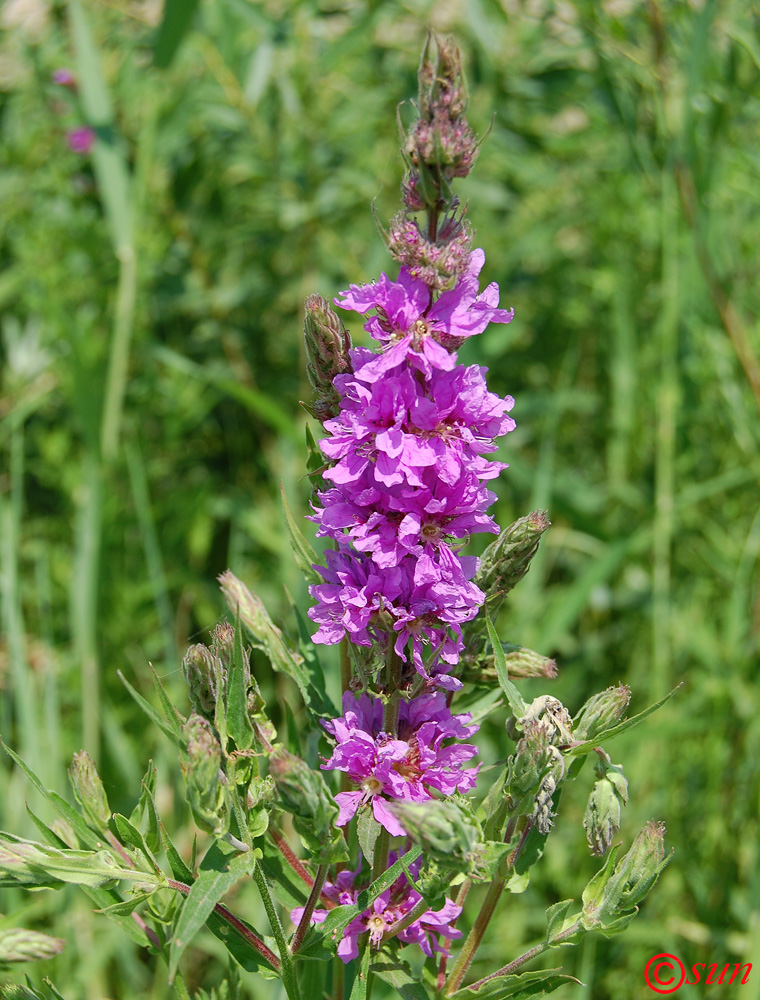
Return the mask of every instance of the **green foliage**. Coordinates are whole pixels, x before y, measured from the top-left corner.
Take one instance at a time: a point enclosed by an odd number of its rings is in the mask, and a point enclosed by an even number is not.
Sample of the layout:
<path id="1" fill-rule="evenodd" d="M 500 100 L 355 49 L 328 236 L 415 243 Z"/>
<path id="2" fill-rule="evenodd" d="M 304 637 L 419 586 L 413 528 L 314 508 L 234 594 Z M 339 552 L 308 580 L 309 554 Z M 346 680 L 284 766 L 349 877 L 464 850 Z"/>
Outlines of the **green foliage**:
<path id="1" fill-rule="evenodd" d="M 27 787 L 7 767 L 0 774 L 0 826 L 30 834 L 57 811 L 87 852 L 98 839 L 61 796 L 71 755 L 85 747 L 97 762 L 111 806 L 158 851 L 155 800 L 178 832 L 175 857 L 193 869 L 186 805 L 170 762 L 181 742 L 179 719 L 153 709 L 164 734 L 152 733 L 116 675 L 121 669 L 142 705 L 154 705 L 148 659 L 180 706 L 179 650 L 205 637 L 224 609 L 213 579 L 228 566 L 255 586 L 290 655 L 304 656 L 289 597 L 302 598 L 311 537 L 303 545 L 301 570 L 292 563 L 278 491 L 282 480 L 298 525 L 309 494 L 298 400 L 310 396 L 300 349 L 302 299 L 371 278 L 389 264 L 367 205 L 384 221 L 393 210 L 400 171 L 393 111 L 411 92 L 425 23 L 454 32 L 464 49 L 475 128 L 484 135 L 477 172 L 460 190 L 515 322 L 487 332 L 461 355 L 489 366 L 493 389 L 515 395 L 518 430 L 506 440 L 497 519 L 505 525 L 529 509 L 547 508 L 553 523 L 528 574 L 501 609 L 496 633 L 558 660 L 557 698 L 576 706 L 601 687 L 626 681 L 645 705 L 685 681 L 679 697 L 619 744 L 633 796 L 623 833 L 655 814 L 666 819 L 676 858 L 640 917 L 635 941 L 609 940 L 566 964 L 588 985 L 562 988 L 562 996 L 624 999 L 656 946 L 693 961 L 750 957 L 760 889 L 757 809 L 760 701 L 757 690 L 760 437 L 757 418 L 756 147 L 759 61 L 754 6 L 735 0 L 695 4 L 563 3 L 363 4 L 265 3 L 168 4 L 160 25 L 149 7 L 80 3 L 43 10 L 40 26 L 8 22 L 0 53 L 2 381 L 0 391 L 1 733 L 41 778 L 26 816 Z M 69 945 L 49 966 L 69 996 L 149 997 L 157 974 L 123 944 L 124 929 L 146 944 L 134 920 L 124 916 L 114 932 L 65 891 L 35 895 L 29 922 L 65 935 Z M 579 780 L 562 792 L 565 830 L 532 882 L 524 923 L 501 918 L 498 954 L 484 950 L 474 966 L 481 976 L 543 934 L 548 902 L 579 894 L 597 863 L 578 864 L 587 784 Z M 275 727 L 284 729 L 285 704 L 298 705 L 299 662 L 283 677 L 256 648 L 252 666 Z M 99 135 L 91 160 L 67 151 L 63 130 L 88 122 Z M 209 965 L 220 938 L 201 939 L 190 985 L 213 986 Z M 488 763 L 506 758 L 502 713 L 490 707 Z M 337 662 L 326 654 L 324 692 L 308 689 L 315 708 L 337 693 Z M 159 765 L 138 817 L 130 812 L 149 756 Z M 50 72 L 69 65 L 78 77 L 78 93 L 52 86 Z M 103 909 L 123 902 L 111 889 L 91 889 Z M 23 896 L 3 889 L 2 912 L 24 907 Z M 267 921 L 259 903 L 251 904 L 255 924 Z M 58 837 L 50 849 L 77 850 Z"/>

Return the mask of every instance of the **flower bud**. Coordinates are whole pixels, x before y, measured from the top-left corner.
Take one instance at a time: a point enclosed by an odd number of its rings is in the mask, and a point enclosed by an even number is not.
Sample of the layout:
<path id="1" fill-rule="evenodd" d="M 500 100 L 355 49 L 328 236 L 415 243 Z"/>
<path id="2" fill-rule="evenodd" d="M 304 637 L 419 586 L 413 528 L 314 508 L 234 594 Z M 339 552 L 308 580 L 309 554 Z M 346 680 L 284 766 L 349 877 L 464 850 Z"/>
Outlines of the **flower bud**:
<path id="1" fill-rule="evenodd" d="M 324 298 L 314 293 L 305 302 L 305 312 L 304 333 L 307 363 L 306 368 L 308 378 L 314 392 L 314 398 L 310 404 L 304 404 L 307 410 L 322 423 L 339 413 L 340 395 L 333 385 L 333 380 L 337 374 L 352 373 L 352 366 L 349 354 L 351 346 L 350 337 L 342 321 Z"/>
<path id="2" fill-rule="evenodd" d="M 470 260 L 472 233 L 470 226 L 463 219 L 451 220 L 451 224 L 440 226 L 435 241 L 430 242 L 423 234 L 417 222 L 409 218 L 403 210 L 392 220 L 387 238 L 389 250 L 393 257 L 415 277 L 436 290 L 443 290 L 452 286 L 467 269 Z M 458 344 L 451 344 L 453 350 Z"/>
<path id="3" fill-rule="evenodd" d="M 22 928 L 10 928 L 0 930 L 0 965 L 51 959 L 62 952 L 65 944 L 63 940 L 35 931 Z"/>
<path id="4" fill-rule="evenodd" d="M 397 818 L 413 841 L 422 846 L 426 856 L 436 859 L 442 866 L 456 868 L 465 863 L 482 837 L 476 822 L 453 800 L 445 801 L 433 800 L 418 802 L 403 800 L 395 800 L 387 803 L 387 807 Z"/>
<path id="5" fill-rule="evenodd" d="M 628 783 L 620 766 L 611 764 L 609 757 L 602 750 L 597 767 L 598 778 L 590 794 L 583 821 L 588 843 L 592 854 L 600 856 L 606 853 L 620 826 L 621 806 L 628 803 Z"/>
<path id="6" fill-rule="evenodd" d="M 431 34 L 424 49 L 418 73 L 419 90 L 418 95 L 419 119 L 408 136 L 405 151 L 414 168 L 427 167 L 449 179 L 457 176 L 462 177 L 468 174 L 477 156 L 478 144 L 464 116 L 468 101 L 468 96 L 458 48 L 452 41 L 441 39 Z"/>
<path id="7" fill-rule="evenodd" d="M 111 811 L 103 784 L 91 759 L 84 750 L 73 755 L 72 763 L 68 771 L 69 778 L 77 801 L 82 807 L 84 818 L 88 825 L 99 831 L 104 832 L 107 828 L 111 815 Z"/>
<path id="8" fill-rule="evenodd" d="M 229 827 L 229 816 L 223 787 L 220 782 L 220 769 L 222 762 L 221 746 L 211 724 L 203 716 L 193 713 L 182 728 L 186 742 L 187 759 L 182 762 L 182 771 L 186 782 L 187 798 L 197 825 L 202 829 L 217 836 L 223 836 Z"/>
<path id="9" fill-rule="evenodd" d="M 604 691 L 594 695 L 585 703 L 576 715 L 574 731 L 574 738 L 581 741 L 592 740 L 600 733 L 614 726 L 623 719 L 631 697 L 631 689 L 626 685 L 621 684 L 609 688 Z"/>
<path id="10" fill-rule="evenodd" d="M 527 718 L 521 722 L 523 734 L 507 764 L 507 775 L 505 786 L 508 797 L 509 812 L 515 815 L 531 815 L 543 833 L 549 831 L 553 817 L 553 795 L 565 774 L 564 760 L 560 751 L 552 742 L 556 735 L 556 728 L 540 718 Z"/>
<path id="11" fill-rule="evenodd" d="M 322 863 L 330 863 L 346 857 L 344 838 L 335 825 L 339 812 L 339 807 L 329 790 L 321 772 L 312 769 L 302 759 L 279 747 L 269 757 L 270 774 L 274 781 L 281 804 L 293 816 L 295 828 L 308 847 L 318 855 Z"/>
<path id="12" fill-rule="evenodd" d="M 582 922 L 585 929 L 603 928 L 608 933 L 624 929 L 637 912 L 638 904 L 642 902 L 669 861 L 671 855 L 665 856 L 664 845 L 665 824 L 650 820 L 638 834 L 626 855 L 612 868 L 618 848 L 613 848 L 606 865 L 589 883 L 583 893 L 583 905 Z"/>
<path id="13" fill-rule="evenodd" d="M 542 677 L 553 680 L 557 675 L 557 665 L 555 660 L 522 646 L 502 643 L 509 678 L 527 678 Z M 494 653 L 489 651 L 465 660 L 465 669 L 462 675 L 463 681 L 483 685 L 498 685 L 498 677 L 494 662 Z"/>
<path id="14" fill-rule="evenodd" d="M 528 571 L 531 560 L 537 552 L 541 536 L 551 526 L 546 511 L 539 510 L 519 519 L 502 531 L 498 538 L 487 547 L 481 558 L 480 565 L 475 578 L 476 585 L 486 592 L 488 597 L 497 599 L 493 602 L 498 606 L 503 598 L 522 578 Z M 496 613 L 494 608 L 491 612 L 492 619 Z"/>
<path id="15" fill-rule="evenodd" d="M 213 652 L 203 644 L 196 644 L 189 648 L 183 660 L 183 671 L 188 687 L 191 704 L 196 712 L 208 719 L 213 719 L 217 700 L 225 695 L 227 671 Z"/>

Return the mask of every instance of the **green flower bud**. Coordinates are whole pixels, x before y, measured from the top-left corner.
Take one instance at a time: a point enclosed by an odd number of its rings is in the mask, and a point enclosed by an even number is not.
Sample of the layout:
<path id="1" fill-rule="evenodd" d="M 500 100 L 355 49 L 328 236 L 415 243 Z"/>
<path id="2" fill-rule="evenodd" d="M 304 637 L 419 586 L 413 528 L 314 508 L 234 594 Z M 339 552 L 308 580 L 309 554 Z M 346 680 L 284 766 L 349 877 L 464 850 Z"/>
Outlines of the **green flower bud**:
<path id="1" fill-rule="evenodd" d="M 410 837 L 424 848 L 426 856 L 433 858 L 443 867 L 456 868 L 467 862 L 477 844 L 483 839 L 477 822 L 460 807 L 455 800 L 415 802 L 403 800 L 395 800 L 387 803 L 387 808 L 395 815 Z"/>
<path id="2" fill-rule="evenodd" d="M 229 816 L 224 788 L 220 780 L 220 769 L 222 762 L 222 748 L 210 722 L 194 712 L 183 726 L 183 734 L 186 740 L 186 750 L 187 758 L 181 765 L 186 784 L 187 798 L 197 825 L 202 829 L 217 836 L 223 836 L 229 828 Z"/>
<path id="3" fill-rule="evenodd" d="M 544 677 L 553 680 L 557 675 L 557 665 L 555 660 L 522 646 L 503 643 L 503 647 L 509 678 L 523 678 Z M 494 655 L 491 651 L 488 655 L 475 657 L 469 664 L 465 658 L 466 667 L 461 679 L 472 683 L 494 685 L 498 684 L 498 677 L 494 662 Z"/>
<path id="4" fill-rule="evenodd" d="M 307 376 L 314 392 L 314 398 L 310 404 L 304 404 L 306 409 L 321 423 L 339 413 L 340 395 L 332 383 L 336 375 L 352 372 L 352 367 L 348 352 L 351 347 L 350 337 L 342 321 L 324 298 L 314 293 L 306 300 L 304 331 L 307 365 Z"/>
<path id="5" fill-rule="evenodd" d="M 212 633 L 211 653 L 217 657 L 222 665 L 224 673 L 229 669 L 234 655 L 235 635 L 235 631 L 234 626 L 224 620 L 216 625 Z"/>
<path id="6" fill-rule="evenodd" d="M 552 742 L 556 737 L 556 729 L 541 718 L 522 719 L 523 734 L 507 764 L 506 791 L 508 795 L 508 809 L 511 814 L 531 816 L 541 832 L 546 833 L 550 828 L 554 817 L 553 808 L 553 795 L 565 774 L 564 760 L 561 752 Z"/>
<path id="7" fill-rule="evenodd" d="M 270 774 L 274 781 L 282 807 L 293 816 L 294 826 L 308 848 L 316 853 L 321 863 L 330 863 L 346 858 L 345 842 L 342 833 L 334 826 L 340 809 L 329 790 L 321 772 L 312 769 L 302 759 L 279 747 L 269 757 Z"/>
<path id="8" fill-rule="evenodd" d="M 551 526 L 546 511 L 539 510 L 519 519 L 502 531 L 498 538 L 487 547 L 481 559 L 475 582 L 491 599 L 489 607 L 491 618 L 495 617 L 496 610 L 504 597 L 523 577 L 528 571 L 531 560 L 537 552 L 541 536 Z"/>
<path id="9" fill-rule="evenodd" d="M 50 959 L 61 953 L 65 944 L 64 940 L 52 937 L 46 934 L 22 928 L 11 928 L 0 931 L 0 964 L 18 963 Z"/>
<path id="10" fill-rule="evenodd" d="M 584 704 L 576 716 L 574 728 L 574 739 L 581 741 L 592 740 L 600 733 L 614 726 L 623 719 L 631 697 L 631 689 L 626 685 L 621 684 L 609 688 L 604 691 L 594 695 Z"/>
<path id="11" fill-rule="evenodd" d="M 68 771 L 69 778 L 76 798 L 82 809 L 85 820 L 89 826 L 104 833 L 108 826 L 108 822 L 112 814 L 103 784 L 91 759 L 84 750 L 73 755 L 72 763 Z"/>
<path id="12" fill-rule="evenodd" d="M 226 670 L 215 654 L 203 644 L 190 646 L 183 660 L 183 670 L 188 686 L 191 704 L 196 712 L 208 719 L 213 719 L 217 700 L 224 697 L 226 686 Z"/>
<path id="13" fill-rule="evenodd" d="M 601 755 L 596 769 L 599 776 L 590 794 L 583 821 L 588 843 L 592 854 L 600 856 L 606 853 L 620 827 L 621 807 L 628 802 L 628 783 L 620 766 L 611 764 L 609 757 L 602 751 L 598 751 Z"/>
<path id="14" fill-rule="evenodd" d="M 604 867 L 589 883 L 583 893 L 582 924 L 587 929 L 600 929 L 610 934 L 624 929 L 638 910 L 638 904 L 642 902 L 669 861 L 671 855 L 665 856 L 664 846 L 665 824 L 650 820 L 638 834 L 628 852 L 613 868 L 618 848 L 613 848 Z"/>

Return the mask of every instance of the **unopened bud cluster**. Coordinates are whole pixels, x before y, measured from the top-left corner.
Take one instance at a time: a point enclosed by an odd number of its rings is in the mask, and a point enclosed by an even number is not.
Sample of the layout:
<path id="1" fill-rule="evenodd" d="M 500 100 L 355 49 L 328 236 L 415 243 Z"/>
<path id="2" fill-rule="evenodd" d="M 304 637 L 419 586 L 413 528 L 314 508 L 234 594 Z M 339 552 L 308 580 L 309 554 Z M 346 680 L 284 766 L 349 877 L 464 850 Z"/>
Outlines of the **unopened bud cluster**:
<path id="1" fill-rule="evenodd" d="M 352 373 L 352 365 L 349 355 L 351 339 L 342 321 L 323 297 L 313 293 L 306 301 L 304 329 L 305 345 L 307 359 L 306 372 L 314 394 L 311 402 L 303 405 L 318 421 L 323 422 L 338 414 L 341 396 L 332 383 L 336 375 Z"/>

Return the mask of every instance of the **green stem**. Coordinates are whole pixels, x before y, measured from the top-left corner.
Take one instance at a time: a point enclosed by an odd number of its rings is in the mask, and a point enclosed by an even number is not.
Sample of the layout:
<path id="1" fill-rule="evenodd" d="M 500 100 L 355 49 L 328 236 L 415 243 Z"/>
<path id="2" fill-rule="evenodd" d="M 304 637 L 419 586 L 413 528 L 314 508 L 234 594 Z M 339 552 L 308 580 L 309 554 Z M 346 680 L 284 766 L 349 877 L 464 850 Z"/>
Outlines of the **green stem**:
<path id="1" fill-rule="evenodd" d="M 301 1000 L 295 968 L 284 934 L 281 922 L 278 915 L 263 871 L 258 862 L 255 867 L 253 876 L 259 890 L 280 954 L 280 976 L 289 1000 Z"/>
<path id="2" fill-rule="evenodd" d="M 374 860 L 372 874 L 372 881 L 376 880 L 387 870 L 390 847 L 390 833 L 383 827 L 382 827 L 375 843 L 374 854 Z"/>
<path id="3" fill-rule="evenodd" d="M 451 941 L 447 938 L 444 943 L 438 971 L 437 986 L 438 991 L 442 992 L 445 984 L 446 970 L 448 961 L 450 954 Z M 472 878 L 466 877 L 460 887 L 459 891 L 455 900 L 455 904 L 460 908 L 460 915 L 472 885 Z M 457 921 L 454 920 L 451 926 L 455 926 Z"/>
<path id="4" fill-rule="evenodd" d="M 311 922 L 311 918 L 321 894 L 326 878 L 328 865 L 320 864 L 309 896 L 300 921 L 291 943 L 291 954 L 297 953 L 302 944 Z"/>
<path id="5" fill-rule="evenodd" d="M 452 971 L 446 983 L 445 995 L 449 996 L 459 988 L 474 958 L 476 952 L 481 943 L 499 900 L 504 890 L 509 873 L 513 868 L 531 829 L 531 823 L 527 822 L 522 832 L 520 842 L 507 860 L 505 875 L 497 875 L 491 883 L 477 918 L 468 936 Z M 508 825 L 505 841 L 510 840 L 516 826 L 514 817 Z"/>
<path id="6" fill-rule="evenodd" d="M 506 884 L 506 878 L 495 878 L 491 883 L 480 911 L 446 983 L 445 995 L 449 996 L 458 990 L 472 962 Z"/>
<path id="7" fill-rule="evenodd" d="M 543 942 L 530 949 L 507 965 L 471 985 L 469 989 L 474 991 L 490 980 L 509 975 L 534 958 L 571 937 L 581 929 L 580 921 L 578 921 L 552 939 L 551 943 Z"/>

